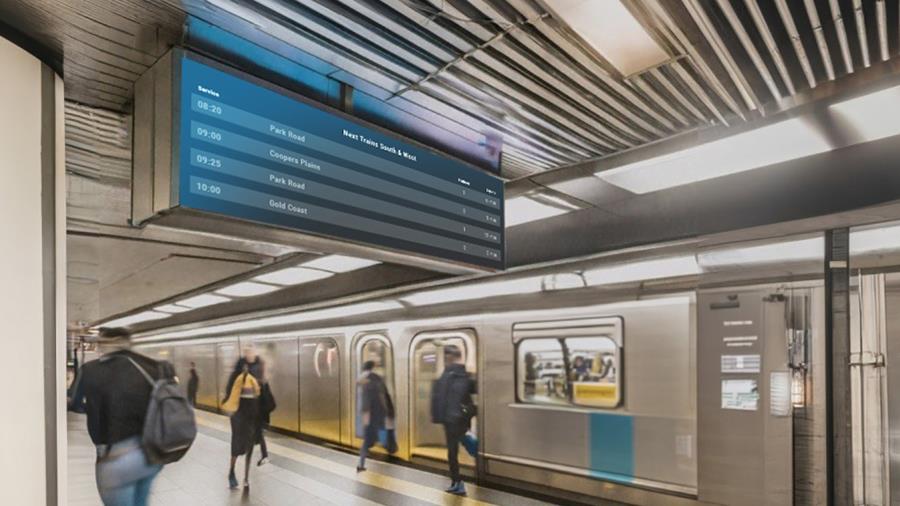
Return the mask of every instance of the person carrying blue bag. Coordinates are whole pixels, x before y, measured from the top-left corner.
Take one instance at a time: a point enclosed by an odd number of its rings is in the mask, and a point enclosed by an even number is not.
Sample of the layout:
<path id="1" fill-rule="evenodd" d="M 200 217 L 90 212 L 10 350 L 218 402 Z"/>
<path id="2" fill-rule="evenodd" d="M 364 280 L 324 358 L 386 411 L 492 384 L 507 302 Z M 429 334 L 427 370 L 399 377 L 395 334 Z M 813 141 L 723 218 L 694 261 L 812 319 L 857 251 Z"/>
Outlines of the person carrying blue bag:
<path id="1" fill-rule="evenodd" d="M 466 489 L 461 477 L 458 458 L 460 444 L 464 444 L 467 450 L 474 445 L 475 454 L 477 451 L 477 440 L 468 434 L 472 419 L 476 414 L 476 408 L 472 396 L 476 391 L 476 383 L 466 370 L 461 349 L 453 344 L 444 348 L 444 355 L 446 366 L 441 376 L 433 385 L 431 402 L 432 422 L 443 425 L 446 438 L 448 463 L 451 477 L 451 486 L 444 491 L 449 493 L 462 496 L 466 495 Z"/>
<path id="2" fill-rule="evenodd" d="M 384 381 L 374 370 L 375 365 L 374 361 L 366 361 L 363 365 L 363 372 L 357 382 L 359 391 L 361 423 L 363 430 L 363 438 L 357 472 L 366 471 L 365 462 L 369 450 L 376 442 L 380 442 L 390 454 L 395 452 L 397 445 L 393 430 L 394 408 L 391 398 Z"/>

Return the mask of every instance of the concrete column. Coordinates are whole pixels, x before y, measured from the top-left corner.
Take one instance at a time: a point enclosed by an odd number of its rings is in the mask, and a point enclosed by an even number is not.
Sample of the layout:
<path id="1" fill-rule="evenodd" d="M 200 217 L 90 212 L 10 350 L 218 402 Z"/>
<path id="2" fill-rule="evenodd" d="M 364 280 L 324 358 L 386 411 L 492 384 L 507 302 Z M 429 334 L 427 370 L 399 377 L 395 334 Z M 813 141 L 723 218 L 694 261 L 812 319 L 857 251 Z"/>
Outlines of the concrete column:
<path id="1" fill-rule="evenodd" d="M 829 486 L 828 505 L 848 505 L 853 503 L 852 429 L 851 412 L 850 351 L 850 311 L 849 228 L 826 231 L 825 243 L 826 333 L 825 347 L 826 361 L 826 408 L 828 412 L 826 425 L 827 469 Z"/>
<path id="2" fill-rule="evenodd" d="M 65 251 L 65 204 L 62 81 L 52 70 L 31 54 L 0 36 L 0 68 L 4 74 L 0 82 L 0 244 L 0 290 L 0 319 L 4 327 L 0 340 L 3 368 L 0 423 L 0 504 L 23 505 L 64 504 L 65 438 Z"/>

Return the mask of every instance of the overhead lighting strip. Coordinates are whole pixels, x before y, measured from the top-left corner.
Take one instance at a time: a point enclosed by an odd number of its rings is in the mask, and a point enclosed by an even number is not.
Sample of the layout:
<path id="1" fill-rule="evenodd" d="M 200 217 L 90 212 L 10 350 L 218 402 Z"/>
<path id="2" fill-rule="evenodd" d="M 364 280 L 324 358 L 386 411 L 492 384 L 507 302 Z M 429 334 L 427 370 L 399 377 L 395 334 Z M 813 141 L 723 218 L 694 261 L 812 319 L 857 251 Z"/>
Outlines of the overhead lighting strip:
<path id="1" fill-rule="evenodd" d="M 644 194 L 743 172 L 778 163 L 830 151 L 832 146 L 824 134 L 802 118 L 793 118 L 682 150 L 604 171 L 596 172 L 595 176 L 611 184 L 637 194 Z"/>

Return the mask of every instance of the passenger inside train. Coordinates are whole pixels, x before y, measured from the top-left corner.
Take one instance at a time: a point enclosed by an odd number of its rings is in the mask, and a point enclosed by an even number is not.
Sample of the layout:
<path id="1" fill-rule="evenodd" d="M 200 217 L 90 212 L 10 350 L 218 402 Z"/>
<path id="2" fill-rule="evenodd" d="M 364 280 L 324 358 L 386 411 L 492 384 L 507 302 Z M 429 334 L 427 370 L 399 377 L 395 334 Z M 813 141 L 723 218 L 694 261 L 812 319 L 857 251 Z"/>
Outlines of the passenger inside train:
<path id="1" fill-rule="evenodd" d="M 32 506 L 331 505 L 900 505 L 900 342 L 900 2 L 893 0 L 239 0 L 0 0 L 0 216 L 7 247 L 0 248 L 0 276 L 8 293 L 0 307 L 10 337 L 3 341 L 4 408 L 0 412 L 0 504 Z"/>

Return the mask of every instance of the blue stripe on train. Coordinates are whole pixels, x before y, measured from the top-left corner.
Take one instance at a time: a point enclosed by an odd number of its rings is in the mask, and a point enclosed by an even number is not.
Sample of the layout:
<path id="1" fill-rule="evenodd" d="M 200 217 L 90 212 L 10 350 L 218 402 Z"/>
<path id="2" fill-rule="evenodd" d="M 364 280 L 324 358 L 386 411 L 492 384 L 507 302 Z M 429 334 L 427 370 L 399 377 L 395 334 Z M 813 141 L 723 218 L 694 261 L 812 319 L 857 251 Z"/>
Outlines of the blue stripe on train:
<path id="1" fill-rule="evenodd" d="M 600 413 L 591 413 L 590 418 L 590 458 L 591 476 L 612 481 L 625 482 L 630 482 L 634 475 L 634 420 L 632 416 Z"/>

